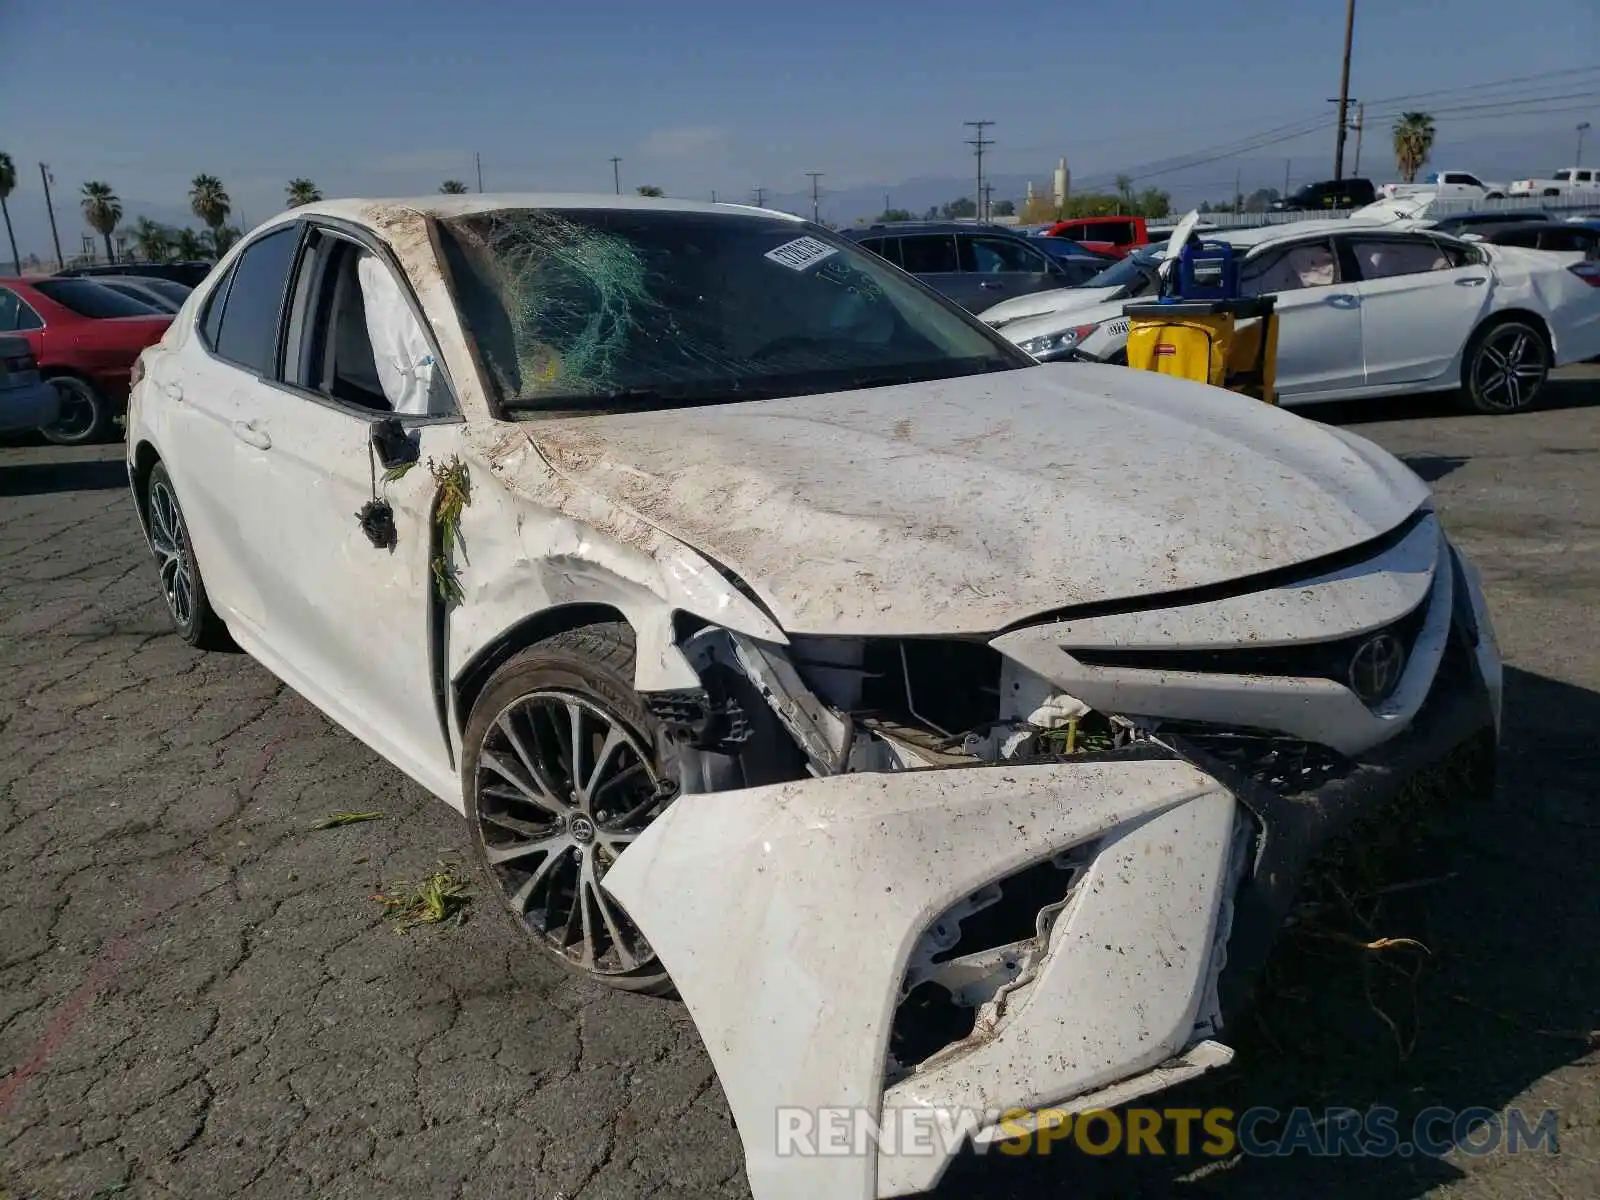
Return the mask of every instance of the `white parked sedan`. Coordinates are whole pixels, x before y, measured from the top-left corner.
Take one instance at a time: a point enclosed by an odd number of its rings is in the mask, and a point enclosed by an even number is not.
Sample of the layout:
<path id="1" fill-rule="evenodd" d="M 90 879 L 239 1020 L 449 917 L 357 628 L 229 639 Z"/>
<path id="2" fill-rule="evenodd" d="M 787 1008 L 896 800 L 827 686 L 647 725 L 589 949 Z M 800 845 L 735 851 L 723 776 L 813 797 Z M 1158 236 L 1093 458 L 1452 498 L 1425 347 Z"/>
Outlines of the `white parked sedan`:
<path id="1" fill-rule="evenodd" d="M 1276 294 L 1279 325 L 1277 384 L 1281 404 L 1292 407 L 1337 400 L 1461 389 L 1464 402 L 1479 413 L 1510 413 L 1533 405 L 1551 368 L 1600 355 L 1600 263 L 1582 262 L 1582 257 L 1467 242 L 1428 230 L 1371 224 L 1350 219 L 1206 235 L 1233 244 L 1244 257 L 1240 283 L 1245 294 Z M 1019 319 L 1003 305 L 980 315 L 1013 342 L 1043 360 L 1076 359 L 1125 363 L 1128 323 L 1121 313 L 1126 293 L 1090 306 L 1077 305 Z M 1048 295 L 1032 298 L 1037 308 L 1046 304 Z"/>
<path id="2" fill-rule="evenodd" d="M 1368 441 L 1190 382 L 1096 365 L 1042 365 L 884 261 L 812 223 L 750 208 L 607 197 L 435 196 L 412 202 L 317 202 L 271 220 L 233 248 L 139 365 L 128 417 L 129 478 L 175 629 L 196 646 L 234 641 L 394 765 L 466 815 L 479 863 L 536 954 L 620 989 L 681 995 L 702 1033 L 740 1129 L 757 1199 L 906 1195 L 934 1184 L 958 1145 L 902 1139 L 848 1156 L 786 1153 L 773 1113 L 847 1106 L 894 1131 L 945 1118 L 988 1142 L 1011 1105 L 1120 1103 L 1230 1061 L 1224 1034 L 1318 844 L 1406 788 L 1462 799 L 1491 780 L 1500 718 L 1500 664 L 1477 577 L 1446 539 L 1422 481 Z"/>

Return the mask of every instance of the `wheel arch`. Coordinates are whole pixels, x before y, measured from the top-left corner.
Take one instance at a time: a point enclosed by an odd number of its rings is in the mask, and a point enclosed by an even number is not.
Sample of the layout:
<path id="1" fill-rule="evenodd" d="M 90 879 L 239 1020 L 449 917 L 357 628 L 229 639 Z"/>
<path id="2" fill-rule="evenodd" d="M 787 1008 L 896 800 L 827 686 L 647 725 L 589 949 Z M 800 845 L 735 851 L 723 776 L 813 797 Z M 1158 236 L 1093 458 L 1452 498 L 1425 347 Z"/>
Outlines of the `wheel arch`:
<path id="1" fill-rule="evenodd" d="M 487 642 L 455 675 L 449 685 L 455 708 L 455 734 L 464 735 L 474 705 L 489 680 L 499 668 L 523 650 L 553 636 L 589 625 L 606 622 L 624 622 L 637 634 L 637 630 L 620 609 L 609 603 L 594 601 L 556 605 L 522 617 Z"/>
<path id="2" fill-rule="evenodd" d="M 1548 321 L 1540 314 L 1528 308 L 1514 306 L 1488 313 L 1476 326 L 1464 345 L 1471 346 L 1489 330 L 1498 325 L 1513 321 L 1520 321 L 1530 325 L 1542 336 L 1547 350 L 1551 352 L 1553 366 L 1554 346 L 1553 336 Z M 1467 365 L 1463 358 L 1463 369 Z"/>
<path id="3" fill-rule="evenodd" d="M 161 461 L 161 457 L 151 442 L 142 438 L 135 447 L 130 470 L 130 482 L 140 523 L 148 535 L 148 504 L 147 489 L 149 477 L 155 465 Z"/>

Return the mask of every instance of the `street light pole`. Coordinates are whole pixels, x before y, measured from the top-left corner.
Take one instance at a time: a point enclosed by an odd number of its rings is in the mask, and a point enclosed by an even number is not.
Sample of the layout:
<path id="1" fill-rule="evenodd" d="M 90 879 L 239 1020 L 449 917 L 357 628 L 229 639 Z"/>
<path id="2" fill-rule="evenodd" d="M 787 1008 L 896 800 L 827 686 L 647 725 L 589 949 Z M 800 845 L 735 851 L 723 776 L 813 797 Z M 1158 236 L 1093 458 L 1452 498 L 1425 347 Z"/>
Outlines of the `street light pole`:
<path id="1" fill-rule="evenodd" d="M 1340 87 L 1338 101 L 1338 128 L 1334 169 L 1334 181 L 1339 182 L 1343 177 L 1344 154 L 1348 123 L 1349 83 L 1355 4 L 1355 0 L 1346 0 L 1346 17 Z"/>
<path id="2" fill-rule="evenodd" d="M 1581 167 L 1581 159 L 1585 132 L 1591 128 L 1591 123 L 1586 121 L 1576 125 L 1577 139 L 1577 149 L 1574 163 L 1574 167 Z"/>
<path id="3" fill-rule="evenodd" d="M 50 190 L 51 176 L 46 163 L 39 163 L 53 243 L 55 249 L 58 270 L 64 269 L 65 265 L 61 250 L 57 227 Z"/>

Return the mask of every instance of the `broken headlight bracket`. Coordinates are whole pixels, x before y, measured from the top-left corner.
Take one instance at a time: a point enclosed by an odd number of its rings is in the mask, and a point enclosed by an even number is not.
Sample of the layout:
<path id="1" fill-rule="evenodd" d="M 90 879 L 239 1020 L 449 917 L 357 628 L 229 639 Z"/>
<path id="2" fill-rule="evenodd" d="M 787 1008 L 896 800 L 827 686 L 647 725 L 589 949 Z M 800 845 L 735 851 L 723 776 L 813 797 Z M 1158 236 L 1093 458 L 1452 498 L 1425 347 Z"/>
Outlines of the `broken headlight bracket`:
<path id="1" fill-rule="evenodd" d="M 695 749 L 724 754 L 732 754 L 751 737 L 751 725 L 738 701 L 707 689 L 651 693 L 644 698 L 648 709 L 664 726 L 668 736 Z"/>

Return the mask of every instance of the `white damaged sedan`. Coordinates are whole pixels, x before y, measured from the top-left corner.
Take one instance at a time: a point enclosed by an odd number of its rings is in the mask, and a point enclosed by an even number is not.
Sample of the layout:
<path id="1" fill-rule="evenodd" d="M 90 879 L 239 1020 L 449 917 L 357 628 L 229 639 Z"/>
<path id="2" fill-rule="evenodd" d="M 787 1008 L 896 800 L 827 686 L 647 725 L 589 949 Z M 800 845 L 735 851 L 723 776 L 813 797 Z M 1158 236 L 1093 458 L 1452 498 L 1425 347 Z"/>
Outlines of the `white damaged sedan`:
<path id="1" fill-rule="evenodd" d="M 1125 1102 L 1230 1060 L 1225 1032 L 1318 845 L 1405 791 L 1444 779 L 1455 794 L 1493 780 L 1502 671 L 1476 575 L 1448 542 L 1419 479 L 1369 442 L 1219 390 L 1111 366 L 1040 364 L 884 261 L 811 223 L 751 208 L 607 197 L 436 196 L 414 201 L 313 203 L 263 224 L 229 253 L 137 366 L 128 420 L 129 479 L 174 627 L 194 645 L 238 644 L 358 738 L 466 816 L 481 864 L 536 953 L 613 987 L 680 996 L 697 1023 L 737 1121 L 756 1198 L 904 1196 L 935 1184 L 953 1152 L 884 1138 L 869 1154 L 785 1154 L 778 1113 L 846 1108 L 887 1129 L 917 1115 L 950 1114 L 979 1142 L 1003 1136 L 996 1114 L 1015 1108 Z"/>

